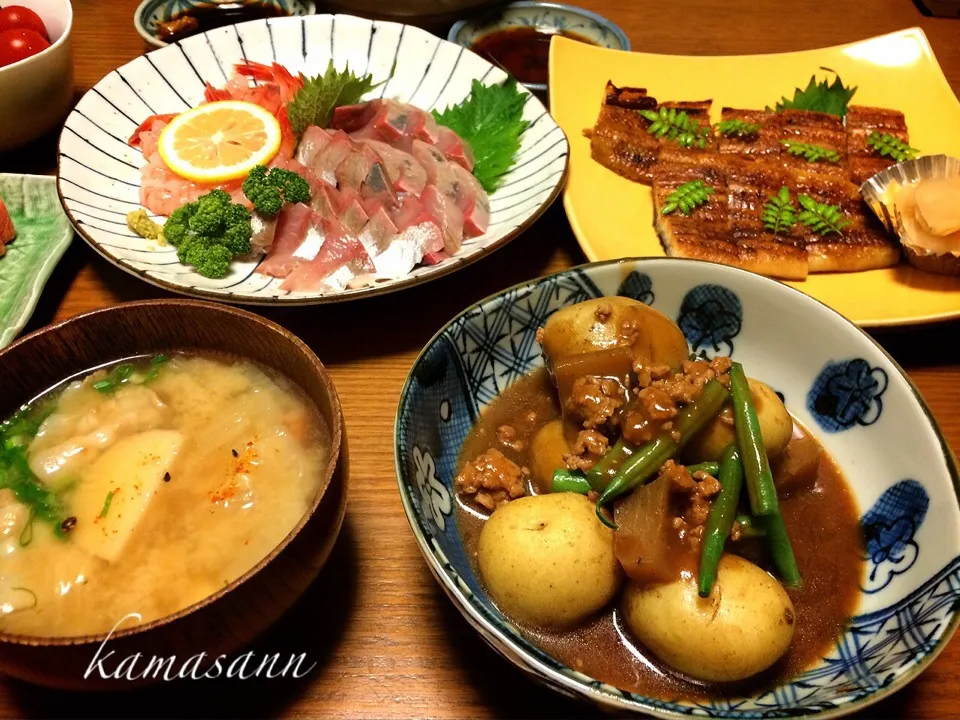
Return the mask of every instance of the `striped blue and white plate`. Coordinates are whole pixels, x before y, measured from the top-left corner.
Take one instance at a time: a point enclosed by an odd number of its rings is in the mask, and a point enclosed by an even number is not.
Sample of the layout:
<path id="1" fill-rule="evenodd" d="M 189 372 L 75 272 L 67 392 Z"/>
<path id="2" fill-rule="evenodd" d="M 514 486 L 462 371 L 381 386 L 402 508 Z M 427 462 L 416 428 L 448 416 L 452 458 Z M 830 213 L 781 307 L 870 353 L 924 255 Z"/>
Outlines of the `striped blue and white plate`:
<path id="1" fill-rule="evenodd" d="M 417 267 L 409 276 L 335 294 L 290 293 L 280 289 L 281 281 L 255 273 L 257 262 L 235 262 L 228 277 L 217 280 L 203 278 L 178 262 L 173 248 L 135 236 L 126 226 L 126 213 L 139 208 L 140 170 L 145 161 L 140 151 L 127 145 L 127 139 L 142 121 L 153 114 L 181 112 L 202 102 L 205 82 L 223 87 L 237 61 L 278 62 L 295 73 L 316 74 L 323 71 L 331 57 L 336 67 L 371 73 L 375 79 L 387 77 L 396 62 L 395 72 L 387 83 L 371 92 L 373 97 L 388 96 L 427 109 L 441 109 L 465 99 L 475 78 L 489 85 L 507 78 L 505 73 L 464 48 L 412 26 L 339 15 L 314 15 L 255 21 L 229 26 L 188 38 L 138 58 L 107 75 L 85 94 L 67 120 L 59 143 L 59 190 L 64 207 L 79 234 L 107 260 L 154 285 L 182 294 L 240 304 L 273 305 L 313 304 L 393 291 L 450 273 L 502 246 L 526 229 L 557 198 L 567 171 L 568 144 L 564 134 L 537 98 L 528 93 L 524 116 L 531 124 L 523 136 L 516 163 L 491 198 L 491 220 L 487 234 L 465 241 L 459 254 L 437 265 Z"/>

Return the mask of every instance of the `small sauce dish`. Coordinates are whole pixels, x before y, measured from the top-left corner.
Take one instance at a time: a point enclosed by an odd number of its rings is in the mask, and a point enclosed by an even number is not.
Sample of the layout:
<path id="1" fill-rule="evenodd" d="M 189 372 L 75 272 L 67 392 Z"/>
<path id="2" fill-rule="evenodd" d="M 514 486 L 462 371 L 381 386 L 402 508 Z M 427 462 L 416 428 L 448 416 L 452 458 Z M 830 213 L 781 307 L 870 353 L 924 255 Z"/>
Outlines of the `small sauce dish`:
<path id="1" fill-rule="evenodd" d="M 548 65 L 550 41 L 553 36 L 560 35 L 604 48 L 629 51 L 630 43 L 623 31 L 609 20 L 597 14 L 578 7 L 556 3 L 528 1 L 508 3 L 494 11 L 456 22 L 449 31 L 448 40 L 464 46 L 507 71 L 535 93 L 546 93 L 549 71 Z"/>
<path id="2" fill-rule="evenodd" d="M 245 21 L 275 17 L 311 15 L 316 10 L 314 0 L 143 0 L 134 12 L 134 26 L 140 36 L 148 43 L 157 47 L 161 47 L 189 36 L 219 27 Z"/>

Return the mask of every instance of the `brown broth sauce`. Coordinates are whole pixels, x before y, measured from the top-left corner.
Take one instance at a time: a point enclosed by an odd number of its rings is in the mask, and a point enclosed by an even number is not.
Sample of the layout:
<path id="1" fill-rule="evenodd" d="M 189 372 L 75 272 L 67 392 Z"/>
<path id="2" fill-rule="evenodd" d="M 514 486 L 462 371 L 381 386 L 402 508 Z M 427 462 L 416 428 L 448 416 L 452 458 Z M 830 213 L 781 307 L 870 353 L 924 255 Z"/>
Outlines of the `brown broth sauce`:
<path id="1" fill-rule="evenodd" d="M 506 69 L 522 83 L 547 84 L 549 75 L 549 51 L 551 39 L 556 34 L 588 44 L 596 44 L 591 40 L 575 32 L 533 27 L 509 27 L 485 34 L 472 43 L 470 49 L 479 55 Z"/>
<path id="2" fill-rule="evenodd" d="M 685 698 L 727 697 L 750 693 L 804 671 L 828 652 L 855 612 L 864 568 L 858 509 L 841 472 L 833 460 L 824 451 L 814 487 L 781 498 L 780 505 L 804 581 L 802 589 L 789 591 L 798 616 L 792 646 L 784 657 L 766 673 L 739 684 L 706 684 L 691 680 L 666 669 L 660 661 L 630 637 L 615 605 L 579 628 L 560 632 L 518 625 L 521 633 L 537 647 L 570 667 L 623 690 L 667 700 Z M 530 467 L 529 443 L 543 424 L 560 417 L 556 394 L 545 370 L 538 370 L 515 383 L 486 408 L 462 446 L 458 468 L 494 446 L 519 465 Z M 484 521 L 458 497 L 457 521 L 465 547 L 479 578 L 476 559 L 478 537 Z M 520 452 L 496 442 L 496 429 L 505 423 L 514 427 L 525 445 Z"/>

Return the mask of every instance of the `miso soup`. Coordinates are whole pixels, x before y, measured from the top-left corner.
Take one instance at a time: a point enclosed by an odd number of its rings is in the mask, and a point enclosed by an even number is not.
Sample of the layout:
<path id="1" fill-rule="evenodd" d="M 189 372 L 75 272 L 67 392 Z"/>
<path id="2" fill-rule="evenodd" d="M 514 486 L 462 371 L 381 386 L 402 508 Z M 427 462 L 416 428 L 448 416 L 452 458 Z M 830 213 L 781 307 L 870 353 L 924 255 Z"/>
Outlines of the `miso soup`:
<path id="1" fill-rule="evenodd" d="M 2 424 L 0 437 L 0 632 L 47 637 L 76 636 L 108 632 L 124 617 L 136 612 L 144 624 L 180 611 L 214 593 L 255 566 L 283 540 L 305 514 L 319 490 L 330 451 L 331 433 L 314 405 L 293 384 L 247 361 L 224 357 L 175 354 L 134 360 L 99 369 L 54 388 Z M 124 629 L 138 621 L 126 619 Z"/>

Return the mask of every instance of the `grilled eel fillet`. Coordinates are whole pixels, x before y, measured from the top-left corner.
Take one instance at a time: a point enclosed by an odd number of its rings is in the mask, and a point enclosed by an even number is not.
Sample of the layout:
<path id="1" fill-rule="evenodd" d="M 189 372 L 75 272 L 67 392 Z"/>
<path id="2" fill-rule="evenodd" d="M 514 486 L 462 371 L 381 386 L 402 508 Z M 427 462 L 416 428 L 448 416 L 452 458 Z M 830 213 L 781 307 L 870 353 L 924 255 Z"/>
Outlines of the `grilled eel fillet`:
<path id="1" fill-rule="evenodd" d="M 891 158 L 878 156 L 867 143 L 867 139 L 875 131 L 881 134 L 888 134 L 909 144 L 909 137 L 904 115 L 897 111 L 880 108 L 850 105 L 846 117 L 848 166 L 852 182 L 860 185 L 872 176 L 896 162 Z"/>
<path id="2" fill-rule="evenodd" d="M 696 158 L 717 154 L 716 140 L 711 133 L 705 149 L 680 147 L 670 140 L 655 137 L 646 131 L 651 122 L 639 114 L 637 110 L 653 110 L 663 107 L 681 109 L 702 127 L 710 127 L 709 114 L 712 101 L 659 103 L 642 88 L 618 87 L 608 81 L 605 91 L 605 97 L 596 126 L 583 132 L 591 141 L 591 156 L 599 163 L 628 179 L 650 185 L 652 168 L 660 160 L 696 162 Z"/>
<path id="3" fill-rule="evenodd" d="M 681 108 L 702 125 L 709 124 L 710 101 L 660 104 L 642 88 L 620 88 L 608 82 L 597 126 L 583 133 L 591 139 L 592 158 L 630 180 L 653 185 L 656 227 L 669 256 L 711 260 L 779 278 L 801 280 L 812 272 L 844 272 L 886 267 L 899 263 L 900 250 L 863 206 L 857 184 L 893 162 L 877 156 L 866 141 L 872 131 L 886 132 L 908 142 L 905 120 L 901 112 L 851 105 L 845 121 L 827 114 L 799 110 L 767 111 L 722 108 L 721 120 L 740 119 L 760 126 L 757 134 L 744 138 L 712 135 L 706 149 L 680 147 L 671 141 L 655 138 L 646 131 L 650 123 L 636 111 L 664 106 Z M 840 235 L 817 236 L 798 223 L 784 234 L 768 233 L 761 218 L 765 203 L 785 185 L 794 197 L 803 192 L 820 202 L 840 206 L 851 223 Z M 717 193 L 688 217 L 675 213 L 665 216 L 660 212 L 666 196 L 681 184 L 699 179 L 713 187 Z M 828 148 L 837 153 L 840 162 L 810 162 L 789 152 L 784 142 L 799 142 Z"/>
<path id="4" fill-rule="evenodd" d="M 865 210 L 857 187 L 842 177 L 735 158 L 726 158 L 719 164 L 700 166 L 660 163 L 653 169 L 653 193 L 655 213 L 655 226 L 669 256 L 707 260 L 740 267 L 761 274 L 788 280 L 802 280 L 811 272 L 847 272 L 891 266 L 899 262 L 900 249 Z M 798 222 L 783 234 L 767 232 L 762 219 L 763 206 L 785 185 L 795 194 L 807 194 L 819 202 L 840 206 L 851 223 L 842 233 L 823 236 L 811 233 Z M 699 179 L 716 190 L 707 202 L 686 216 L 678 212 L 664 215 L 661 211 L 667 196 L 680 185 Z"/>
<path id="5" fill-rule="evenodd" d="M 765 231 L 759 217 L 765 199 L 759 186 L 776 184 L 779 180 L 778 175 L 787 171 L 778 168 L 755 163 L 730 161 L 711 166 L 659 164 L 653 174 L 653 193 L 655 213 L 655 225 L 669 256 L 713 261 L 784 279 L 802 280 L 808 275 L 807 251 L 801 239 L 780 238 Z M 700 179 L 715 190 L 706 203 L 686 217 L 679 211 L 664 216 L 661 210 L 668 195 L 682 184 Z M 743 164 L 743 173 L 736 171 Z"/>

